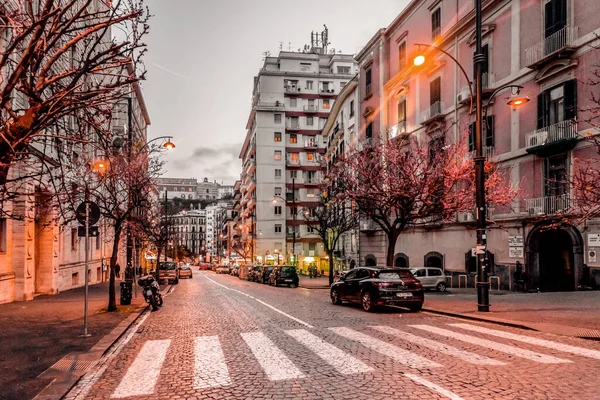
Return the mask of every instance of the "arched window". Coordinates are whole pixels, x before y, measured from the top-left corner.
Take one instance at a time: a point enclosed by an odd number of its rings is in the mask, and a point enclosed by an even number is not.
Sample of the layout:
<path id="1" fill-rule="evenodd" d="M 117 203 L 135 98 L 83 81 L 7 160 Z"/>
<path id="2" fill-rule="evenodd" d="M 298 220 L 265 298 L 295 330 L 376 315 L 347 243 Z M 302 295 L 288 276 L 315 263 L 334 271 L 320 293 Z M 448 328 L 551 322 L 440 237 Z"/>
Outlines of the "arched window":
<path id="1" fill-rule="evenodd" d="M 402 253 L 397 253 L 394 257 L 394 267 L 405 268 L 409 268 L 409 258 L 406 254 Z"/>
<path id="2" fill-rule="evenodd" d="M 424 265 L 425 267 L 434 268 L 438 268 L 443 269 L 444 267 L 444 257 L 442 254 L 438 252 L 433 251 L 428 253 L 424 256 Z"/>
<path id="3" fill-rule="evenodd" d="M 377 260 L 375 256 L 371 254 L 370 254 L 365 257 L 365 266 L 377 266 Z"/>

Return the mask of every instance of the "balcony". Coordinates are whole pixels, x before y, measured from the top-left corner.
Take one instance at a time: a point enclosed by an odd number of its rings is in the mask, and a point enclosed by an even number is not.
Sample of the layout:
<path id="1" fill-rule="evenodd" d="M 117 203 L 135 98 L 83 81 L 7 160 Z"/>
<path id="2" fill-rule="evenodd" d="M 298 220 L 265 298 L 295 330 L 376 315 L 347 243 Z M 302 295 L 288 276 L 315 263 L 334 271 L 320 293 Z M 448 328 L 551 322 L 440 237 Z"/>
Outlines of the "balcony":
<path id="1" fill-rule="evenodd" d="M 318 141 L 313 139 L 309 139 L 304 141 L 304 148 L 318 148 Z"/>
<path id="2" fill-rule="evenodd" d="M 407 133 L 407 126 L 406 121 L 402 121 L 388 129 L 388 138 L 391 139 L 399 135 L 403 135 L 403 134 Z"/>
<path id="3" fill-rule="evenodd" d="M 525 50 L 526 67 L 534 69 L 555 56 L 560 57 L 560 56 L 572 53 L 575 49 L 574 43 L 578 37 L 578 27 L 566 26 L 563 29 L 549 36 L 540 42 Z"/>
<path id="4" fill-rule="evenodd" d="M 538 155 L 543 157 L 572 149 L 575 145 L 577 141 L 577 124 L 575 120 L 566 120 L 531 132 L 526 135 L 526 153 Z"/>
<path id="5" fill-rule="evenodd" d="M 335 90 L 332 88 L 321 88 L 320 90 L 320 94 L 323 96 L 335 96 Z"/>
<path id="6" fill-rule="evenodd" d="M 300 127 L 299 122 L 293 122 L 289 120 L 287 121 L 286 122 L 286 130 L 291 131 L 299 131 L 300 129 Z"/>
<path id="7" fill-rule="evenodd" d="M 428 109 L 421 113 L 420 124 L 425 125 L 431 123 L 439 119 L 442 119 L 444 116 L 442 112 L 444 107 L 440 100 L 431 105 Z"/>
<path id="8" fill-rule="evenodd" d="M 285 86 L 284 89 L 285 93 L 289 95 L 296 95 L 300 94 L 301 90 L 301 88 L 297 86 Z"/>
<path id="9" fill-rule="evenodd" d="M 314 113 L 318 112 L 318 106 L 313 104 L 314 105 L 304 105 L 303 110 L 307 113 Z"/>
<path id="10" fill-rule="evenodd" d="M 268 111 L 272 111 L 273 110 L 277 111 L 284 110 L 285 108 L 285 104 L 283 101 L 267 102 L 263 101 L 259 101 L 255 103 L 254 102 L 254 107 L 257 109 Z"/>
<path id="11" fill-rule="evenodd" d="M 548 196 L 538 198 L 526 199 L 525 202 L 527 212 L 532 216 L 563 214 L 573 208 L 573 203 L 569 194 L 562 194 L 564 195 Z"/>
<path id="12" fill-rule="evenodd" d="M 490 159 L 495 156 L 495 148 L 492 146 L 484 146 L 483 149 L 483 154 L 486 159 Z M 476 154 L 475 150 L 471 151 L 467 154 L 467 158 L 471 159 L 475 158 Z"/>
<path id="13" fill-rule="evenodd" d="M 298 166 L 300 165 L 300 161 L 298 157 L 298 159 L 287 158 L 286 161 L 286 163 L 287 165 Z"/>

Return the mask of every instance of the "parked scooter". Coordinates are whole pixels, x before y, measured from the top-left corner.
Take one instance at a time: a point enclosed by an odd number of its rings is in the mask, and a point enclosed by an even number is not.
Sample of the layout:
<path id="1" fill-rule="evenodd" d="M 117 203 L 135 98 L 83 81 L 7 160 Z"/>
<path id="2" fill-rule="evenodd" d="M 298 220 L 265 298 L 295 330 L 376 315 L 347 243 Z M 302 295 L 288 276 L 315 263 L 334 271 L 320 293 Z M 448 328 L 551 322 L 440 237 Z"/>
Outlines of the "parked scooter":
<path id="1" fill-rule="evenodd" d="M 146 275 L 138 278 L 138 285 L 143 288 L 143 294 L 144 298 L 147 303 L 151 304 L 153 311 L 156 311 L 159 307 L 163 305 L 163 301 L 162 296 L 160 293 L 160 287 L 153 275 Z"/>

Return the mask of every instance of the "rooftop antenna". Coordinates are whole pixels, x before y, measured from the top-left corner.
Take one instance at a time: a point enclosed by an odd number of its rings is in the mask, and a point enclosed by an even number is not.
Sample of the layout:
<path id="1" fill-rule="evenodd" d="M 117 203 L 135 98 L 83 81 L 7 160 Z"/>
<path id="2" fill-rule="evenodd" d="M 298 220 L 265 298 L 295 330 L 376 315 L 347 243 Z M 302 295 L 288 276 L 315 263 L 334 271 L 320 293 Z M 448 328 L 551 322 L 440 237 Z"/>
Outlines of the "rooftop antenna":
<path id="1" fill-rule="evenodd" d="M 263 61 L 265 61 L 265 59 L 271 55 L 270 51 L 266 51 L 262 53 L 263 57 Z"/>
<path id="2" fill-rule="evenodd" d="M 282 51 L 283 47 L 283 42 L 280 42 L 279 46 L 279 50 Z"/>
<path id="3" fill-rule="evenodd" d="M 291 42 L 288 42 L 288 51 L 292 52 L 290 51 L 293 51 L 291 49 L 292 45 L 291 47 Z"/>

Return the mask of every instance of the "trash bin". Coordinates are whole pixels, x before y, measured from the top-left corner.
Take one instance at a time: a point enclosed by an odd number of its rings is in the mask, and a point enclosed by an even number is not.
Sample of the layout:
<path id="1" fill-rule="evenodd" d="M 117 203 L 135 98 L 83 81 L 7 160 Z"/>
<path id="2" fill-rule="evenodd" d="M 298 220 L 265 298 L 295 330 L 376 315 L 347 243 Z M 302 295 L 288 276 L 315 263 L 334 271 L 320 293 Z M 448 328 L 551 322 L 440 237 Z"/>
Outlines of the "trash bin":
<path id="1" fill-rule="evenodd" d="M 132 294 L 132 282 L 130 281 L 123 281 L 121 282 L 120 283 L 120 304 L 123 305 L 129 305 L 131 304 Z"/>

